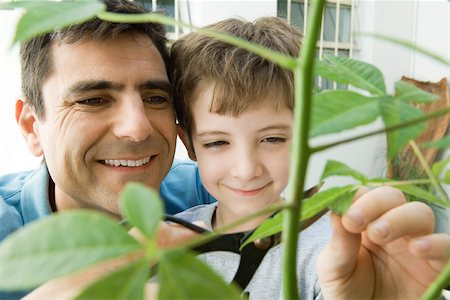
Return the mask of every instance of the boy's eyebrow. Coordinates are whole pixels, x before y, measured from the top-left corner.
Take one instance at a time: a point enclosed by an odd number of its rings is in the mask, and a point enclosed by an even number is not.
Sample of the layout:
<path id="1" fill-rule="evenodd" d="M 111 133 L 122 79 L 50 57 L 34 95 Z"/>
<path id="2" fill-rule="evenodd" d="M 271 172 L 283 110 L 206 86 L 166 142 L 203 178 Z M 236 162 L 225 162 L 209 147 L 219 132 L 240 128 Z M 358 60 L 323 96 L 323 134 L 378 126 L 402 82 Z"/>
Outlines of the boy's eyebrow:
<path id="1" fill-rule="evenodd" d="M 211 135 L 228 135 L 230 134 L 222 131 L 213 130 L 211 131 L 206 130 L 208 131 L 204 131 L 196 134 L 196 136 L 201 137 Z"/>
<path id="2" fill-rule="evenodd" d="M 280 123 L 278 124 L 272 124 L 266 127 L 262 128 L 259 130 L 258 131 L 260 132 L 274 130 L 291 130 L 292 128 L 292 126 L 288 124 Z"/>
<path id="3" fill-rule="evenodd" d="M 280 123 L 278 124 L 272 124 L 263 128 L 259 129 L 258 132 L 261 132 L 273 130 L 291 130 L 292 128 L 292 126 L 288 124 Z M 228 133 L 223 131 L 215 130 L 210 130 L 212 131 L 205 130 L 207 131 L 203 131 L 196 134 L 196 136 L 201 137 L 209 135 L 231 135 Z"/>

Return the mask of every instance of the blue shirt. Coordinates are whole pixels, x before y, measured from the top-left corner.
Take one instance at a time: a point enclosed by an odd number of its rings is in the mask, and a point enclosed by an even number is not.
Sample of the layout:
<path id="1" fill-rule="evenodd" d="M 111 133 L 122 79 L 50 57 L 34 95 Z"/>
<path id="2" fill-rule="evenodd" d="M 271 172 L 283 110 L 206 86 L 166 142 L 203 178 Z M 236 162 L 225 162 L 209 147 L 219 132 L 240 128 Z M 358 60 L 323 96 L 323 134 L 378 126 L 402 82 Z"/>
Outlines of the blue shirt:
<path id="1" fill-rule="evenodd" d="M 52 213 L 48 195 L 49 185 L 49 174 L 46 166 L 44 163 L 40 168 L 36 170 L 0 176 L 0 241 L 16 230 L 33 221 L 44 217 Z M 173 164 L 167 176 L 163 182 L 160 189 L 160 194 L 165 203 L 166 211 L 169 214 L 175 214 L 197 205 L 214 203 L 215 199 L 207 193 L 200 181 L 197 164 L 190 161 L 176 161 Z M 4 293 L 0 292 L 0 300 L 7 299 L 17 299 L 24 296 L 27 292 L 9 293 Z"/>

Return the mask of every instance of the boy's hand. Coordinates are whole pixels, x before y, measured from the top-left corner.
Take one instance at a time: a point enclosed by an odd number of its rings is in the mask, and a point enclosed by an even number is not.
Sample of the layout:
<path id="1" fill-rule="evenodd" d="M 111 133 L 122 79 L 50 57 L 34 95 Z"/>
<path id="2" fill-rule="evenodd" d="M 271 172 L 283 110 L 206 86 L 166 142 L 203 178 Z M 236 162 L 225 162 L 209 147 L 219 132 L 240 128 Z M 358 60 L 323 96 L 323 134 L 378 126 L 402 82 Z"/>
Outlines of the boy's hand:
<path id="1" fill-rule="evenodd" d="M 450 237 L 445 234 L 433 234 L 434 222 L 434 216 L 431 210 L 426 204 L 419 202 L 406 202 L 404 195 L 398 190 L 388 187 L 382 187 L 369 192 L 365 190 L 359 191 L 355 201 L 347 213 L 341 217 L 337 215 L 332 215 L 333 235 L 328 245 L 318 257 L 318 275 L 323 294 L 326 299 L 417 299 L 437 276 L 449 258 Z"/>

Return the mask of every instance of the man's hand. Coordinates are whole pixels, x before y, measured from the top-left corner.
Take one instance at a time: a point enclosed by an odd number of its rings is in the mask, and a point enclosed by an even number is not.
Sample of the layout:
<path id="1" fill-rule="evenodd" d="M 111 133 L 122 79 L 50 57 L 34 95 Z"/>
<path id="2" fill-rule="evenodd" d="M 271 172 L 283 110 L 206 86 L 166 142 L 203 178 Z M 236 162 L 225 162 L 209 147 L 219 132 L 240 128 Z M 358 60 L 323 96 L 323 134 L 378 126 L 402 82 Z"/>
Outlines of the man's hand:
<path id="1" fill-rule="evenodd" d="M 417 299 L 437 276 L 449 258 L 450 236 L 443 234 L 433 234 L 434 222 L 434 216 L 431 210 L 426 204 L 419 202 L 406 202 L 404 195 L 398 190 L 388 187 L 383 187 L 371 191 L 363 190 L 359 191 L 355 201 L 346 214 L 341 217 L 337 215 L 332 215 L 332 224 L 334 231 L 330 242 L 318 258 L 318 275 L 323 294 L 326 299 Z"/>

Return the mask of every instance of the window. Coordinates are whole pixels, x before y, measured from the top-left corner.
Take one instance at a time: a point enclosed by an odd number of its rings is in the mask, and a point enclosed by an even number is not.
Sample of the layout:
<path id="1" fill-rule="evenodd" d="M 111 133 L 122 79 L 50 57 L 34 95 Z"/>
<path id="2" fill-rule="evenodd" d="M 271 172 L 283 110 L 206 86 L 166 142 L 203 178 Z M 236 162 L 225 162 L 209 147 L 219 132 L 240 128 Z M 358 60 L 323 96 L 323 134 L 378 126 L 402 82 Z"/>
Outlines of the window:
<path id="1" fill-rule="evenodd" d="M 317 55 L 320 59 L 324 54 L 352 57 L 354 48 L 352 35 L 353 29 L 353 20 L 355 0 L 328 0 L 324 11 L 323 24 L 317 48 Z M 310 1 L 306 0 L 277 0 L 277 6 L 278 16 L 285 18 L 302 32 L 305 33 L 306 29 L 305 24 L 307 24 L 310 5 Z M 346 85 L 337 84 L 321 78 L 317 78 L 316 82 L 318 89 L 347 89 Z"/>
<path id="2" fill-rule="evenodd" d="M 136 2 L 141 4 L 146 10 L 151 11 L 157 11 L 172 18 L 179 19 L 179 15 L 177 12 L 179 0 L 133 0 Z M 179 28 L 177 27 L 167 26 L 166 29 L 167 30 L 169 39 L 174 39 L 178 38 L 179 32 Z"/>

